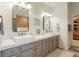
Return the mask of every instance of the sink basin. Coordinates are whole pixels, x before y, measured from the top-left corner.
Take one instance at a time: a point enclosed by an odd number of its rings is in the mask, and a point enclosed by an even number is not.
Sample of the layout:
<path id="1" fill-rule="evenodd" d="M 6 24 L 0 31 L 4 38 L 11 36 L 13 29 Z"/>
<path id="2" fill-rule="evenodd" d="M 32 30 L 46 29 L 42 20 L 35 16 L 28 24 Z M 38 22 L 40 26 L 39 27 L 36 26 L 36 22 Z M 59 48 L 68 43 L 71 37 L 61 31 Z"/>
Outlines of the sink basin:
<path id="1" fill-rule="evenodd" d="M 45 35 L 39 35 L 35 36 L 35 39 L 43 39 L 48 37 L 47 34 Z"/>
<path id="2" fill-rule="evenodd" d="M 2 47 L 14 44 L 16 43 L 11 39 L 7 38 L 5 39 L 0 39 L 0 47 Z"/>
<path id="3" fill-rule="evenodd" d="M 33 41 L 34 39 L 35 38 L 31 35 L 26 35 L 24 36 L 14 36 L 13 39 L 15 42 L 20 42 L 18 43 L 22 42 L 20 43 L 24 42 Z"/>
<path id="4" fill-rule="evenodd" d="M 47 33 L 43 35 L 36 35 L 35 38 L 36 40 L 48 38 L 53 36 L 55 34 L 51 33 Z"/>

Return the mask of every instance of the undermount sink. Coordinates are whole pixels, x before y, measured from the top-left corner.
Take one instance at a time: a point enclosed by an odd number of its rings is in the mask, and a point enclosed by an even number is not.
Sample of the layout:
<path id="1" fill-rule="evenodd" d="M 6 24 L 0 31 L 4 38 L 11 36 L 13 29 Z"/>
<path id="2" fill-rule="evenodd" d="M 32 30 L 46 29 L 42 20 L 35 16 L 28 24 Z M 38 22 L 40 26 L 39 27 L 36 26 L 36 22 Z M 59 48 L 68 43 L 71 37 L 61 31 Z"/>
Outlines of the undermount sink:
<path id="1" fill-rule="evenodd" d="M 13 40 L 16 42 L 25 42 L 28 41 L 26 42 L 34 40 L 34 37 L 31 35 L 25 35 L 23 36 L 13 36 Z"/>
<path id="2" fill-rule="evenodd" d="M 44 39 L 52 36 L 53 35 L 55 34 L 51 33 L 46 33 L 43 35 L 37 35 L 36 34 L 35 39 Z"/>

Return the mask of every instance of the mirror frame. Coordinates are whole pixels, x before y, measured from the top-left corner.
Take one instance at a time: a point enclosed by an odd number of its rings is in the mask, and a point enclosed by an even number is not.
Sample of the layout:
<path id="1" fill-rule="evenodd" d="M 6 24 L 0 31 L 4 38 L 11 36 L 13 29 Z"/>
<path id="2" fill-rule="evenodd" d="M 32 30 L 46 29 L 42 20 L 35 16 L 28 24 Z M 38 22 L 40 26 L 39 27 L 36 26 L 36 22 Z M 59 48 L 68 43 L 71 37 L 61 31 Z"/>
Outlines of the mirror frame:
<path id="1" fill-rule="evenodd" d="M 0 25 L 0 29 L 1 33 L 0 34 L 4 34 L 3 25 L 3 18 L 0 14 L 0 22 L 1 20 Z"/>
<path id="2" fill-rule="evenodd" d="M 45 23 L 45 16 L 43 16 L 43 30 L 46 31 L 45 26 L 46 26 Z M 50 31 L 50 19 L 48 19 L 49 25 L 49 30 L 47 31 Z M 48 16 L 47 16 L 48 18 L 50 17 Z"/>
<path id="3" fill-rule="evenodd" d="M 13 10 L 15 9 L 12 9 L 12 28 L 13 32 L 25 32 L 25 31 L 17 31 L 16 22 L 16 18 L 14 16 L 14 11 Z M 27 11 L 27 13 L 26 13 L 28 16 L 24 16 L 24 17 L 28 17 L 28 31 L 26 31 L 27 33 L 29 30 L 29 11 L 30 10 L 26 9 Z M 21 6 L 18 6 L 14 5 L 13 8 L 16 7 L 17 7 L 17 8 Z M 22 15 L 17 15 L 20 16 Z M 16 14 L 15 16 L 17 16 Z M 23 8 L 23 9 L 24 9 L 25 8 Z M 22 8 L 22 7 L 21 7 L 21 8 Z"/>

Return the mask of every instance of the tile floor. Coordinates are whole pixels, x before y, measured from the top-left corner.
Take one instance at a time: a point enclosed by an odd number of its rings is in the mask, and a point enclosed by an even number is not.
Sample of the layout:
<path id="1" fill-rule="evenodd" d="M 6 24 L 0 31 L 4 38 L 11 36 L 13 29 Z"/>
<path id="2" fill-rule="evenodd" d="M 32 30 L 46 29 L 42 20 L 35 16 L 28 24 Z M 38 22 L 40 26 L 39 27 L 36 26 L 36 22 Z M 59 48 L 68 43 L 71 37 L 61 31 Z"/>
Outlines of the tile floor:
<path id="1" fill-rule="evenodd" d="M 49 57 L 73 57 L 74 55 L 75 54 L 71 51 L 67 51 L 60 49 L 56 49 L 56 50 L 52 52 L 48 55 L 46 56 Z"/>

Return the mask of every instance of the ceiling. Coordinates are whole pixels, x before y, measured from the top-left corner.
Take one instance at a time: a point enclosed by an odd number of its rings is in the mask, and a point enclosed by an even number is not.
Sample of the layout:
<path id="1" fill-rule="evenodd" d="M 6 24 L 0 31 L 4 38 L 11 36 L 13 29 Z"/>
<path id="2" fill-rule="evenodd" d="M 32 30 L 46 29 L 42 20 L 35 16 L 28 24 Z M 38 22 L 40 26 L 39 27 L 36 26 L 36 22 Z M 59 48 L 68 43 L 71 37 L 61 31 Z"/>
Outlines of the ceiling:
<path id="1" fill-rule="evenodd" d="M 61 5 L 62 2 L 43 2 L 43 3 L 52 9 L 53 9 L 59 5 Z"/>

